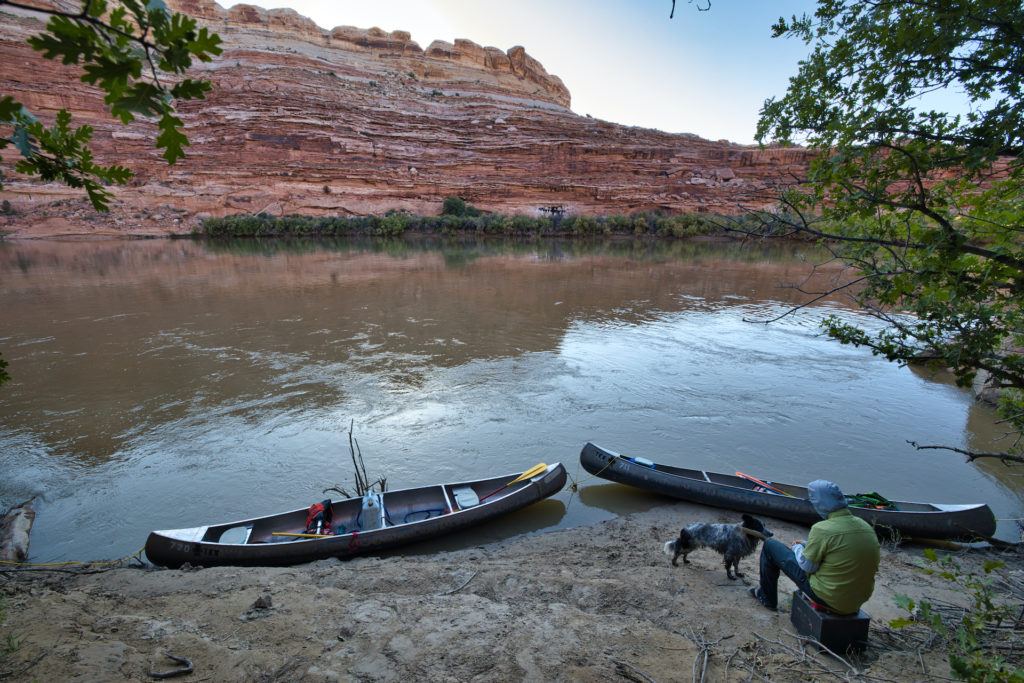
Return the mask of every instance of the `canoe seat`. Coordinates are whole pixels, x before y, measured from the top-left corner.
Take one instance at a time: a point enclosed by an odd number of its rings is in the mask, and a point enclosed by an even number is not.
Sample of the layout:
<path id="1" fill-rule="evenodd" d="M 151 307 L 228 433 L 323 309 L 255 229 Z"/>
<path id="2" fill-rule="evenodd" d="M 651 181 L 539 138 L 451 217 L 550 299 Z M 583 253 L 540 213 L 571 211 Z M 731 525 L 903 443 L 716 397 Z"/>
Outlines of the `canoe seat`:
<path id="1" fill-rule="evenodd" d="M 461 510 L 478 506 L 480 502 L 478 495 L 475 490 L 468 486 L 456 487 L 452 489 L 456 503 Z"/>
<path id="2" fill-rule="evenodd" d="M 244 544 L 248 543 L 253 527 L 250 525 L 246 526 L 237 526 L 226 529 L 215 542 L 227 544 Z"/>

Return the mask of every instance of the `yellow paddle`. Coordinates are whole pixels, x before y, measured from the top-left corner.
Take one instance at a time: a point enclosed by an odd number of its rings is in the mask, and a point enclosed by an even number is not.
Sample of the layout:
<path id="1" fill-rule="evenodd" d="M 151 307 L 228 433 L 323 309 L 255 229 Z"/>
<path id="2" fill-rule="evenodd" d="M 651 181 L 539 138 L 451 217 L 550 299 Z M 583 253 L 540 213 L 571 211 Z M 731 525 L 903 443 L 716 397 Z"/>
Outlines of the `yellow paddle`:
<path id="1" fill-rule="evenodd" d="M 530 468 L 514 479 L 510 481 L 501 487 L 484 496 L 480 496 L 479 500 L 482 501 L 500 492 L 513 484 L 530 479 L 546 471 L 548 467 L 545 463 L 538 463 L 538 464 Z"/>
<path id="2" fill-rule="evenodd" d="M 306 538 L 331 538 L 333 535 L 319 534 L 293 533 L 287 532 L 272 532 L 271 536 Z"/>

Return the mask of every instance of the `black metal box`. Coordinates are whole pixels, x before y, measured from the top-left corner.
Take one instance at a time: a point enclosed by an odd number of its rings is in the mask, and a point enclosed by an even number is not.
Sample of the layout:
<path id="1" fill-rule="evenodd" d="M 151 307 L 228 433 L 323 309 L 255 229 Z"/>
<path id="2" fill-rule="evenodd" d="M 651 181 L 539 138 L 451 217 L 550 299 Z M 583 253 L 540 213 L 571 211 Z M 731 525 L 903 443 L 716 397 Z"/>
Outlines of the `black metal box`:
<path id="1" fill-rule="evenodd" d="M 870 616 L 861 609 L 856 615 L 840 616 L 820 611 L 811 606 L 806 597 L 801 591 L 794 591 L 793 596 L 791 614 L 791 621 L 799 634 L 813 638 L 829 649 L 838 654 L 845 654 L 850 651 L 861 652 L 867 645 Z"/>

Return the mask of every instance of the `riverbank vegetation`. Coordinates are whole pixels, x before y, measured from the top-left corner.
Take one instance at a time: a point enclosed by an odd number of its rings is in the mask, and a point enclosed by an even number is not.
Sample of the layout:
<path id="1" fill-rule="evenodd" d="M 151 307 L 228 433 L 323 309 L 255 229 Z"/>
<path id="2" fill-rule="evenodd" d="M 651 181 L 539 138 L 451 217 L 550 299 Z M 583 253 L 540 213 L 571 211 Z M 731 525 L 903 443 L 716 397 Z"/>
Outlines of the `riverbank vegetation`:
<path id="1" fill-rule="evenodd" d="M 216 238 L 231 237 L 328 237 L 357 235 L 380 236 L 396 236 L 408 233 L 452 235 L 462 233 L 482 235 L 531 236 L 651 236 L 681 238 L 721 232 L 721 222 L 709 214 L 680 214 L 672 215 L 650 212 L 621 215 L 593 216 L 535 216 L 486 213 L 467 205 L 461 213 L 450 212 L 434 216 L 417 215 L 400 211 L 390 211 L 383 215 L 355 216 L 324 216 L 252 214 L 236 215 L 206 219 L 197 231 L 199 235 Z M 446 208 L 451 208 L 450 197 L 446 202 Z"/>

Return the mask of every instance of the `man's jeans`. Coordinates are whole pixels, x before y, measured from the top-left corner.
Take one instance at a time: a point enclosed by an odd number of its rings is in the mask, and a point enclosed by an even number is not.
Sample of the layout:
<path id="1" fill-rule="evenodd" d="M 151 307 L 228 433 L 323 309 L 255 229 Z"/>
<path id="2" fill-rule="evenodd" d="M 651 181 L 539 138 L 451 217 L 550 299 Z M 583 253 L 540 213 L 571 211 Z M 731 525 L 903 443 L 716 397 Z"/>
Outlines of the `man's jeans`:
<path id="1" fill-rule="evenodd" d="M 767 607 L 776 608 L 778 603 L 777 585 L 780 571 L 793 581 L 802 592 L 806 593 L 815 603 L 826 604 L 816 596 L 810 586 L 808 574 L 801 569 L 792 550 L 778 540 L 772 539 L 765 539 L 760 559 L 760 589 L 761 599 Z"/>

